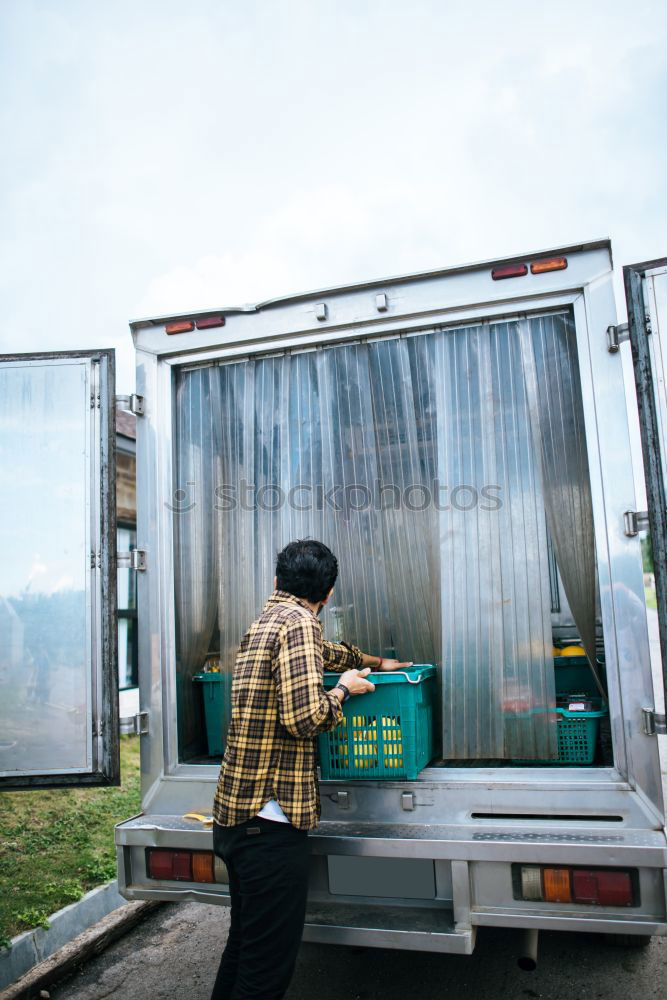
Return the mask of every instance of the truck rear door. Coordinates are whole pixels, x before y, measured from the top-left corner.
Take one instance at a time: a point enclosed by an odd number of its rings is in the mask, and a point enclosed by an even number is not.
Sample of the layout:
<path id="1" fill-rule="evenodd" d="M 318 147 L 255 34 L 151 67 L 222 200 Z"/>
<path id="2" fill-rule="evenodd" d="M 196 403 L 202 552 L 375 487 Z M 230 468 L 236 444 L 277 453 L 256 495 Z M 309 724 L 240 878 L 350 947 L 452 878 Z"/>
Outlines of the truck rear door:
<path id="1" fill-rule="evenodd" d="M 119 780 L 116 656 L 115 455 L 115 387 L 113 350 L 0 355 L 0 751 L 0 787 L 7 789 L 63 785 L 117 784 Z"/>
<path id="2" fill-rule="evenodd" d="M 648 522 L 652 544 L 663 677 L 663 690 L 667 690 L 667 390 L 667 258 L 624 267 L 624 279 L 628 313 L 628 323 L 636 386 L 648 507 Z M 665 713 L 650 705 L 653 710 L 646 713 L 645 731 L 665 732 Z"/>

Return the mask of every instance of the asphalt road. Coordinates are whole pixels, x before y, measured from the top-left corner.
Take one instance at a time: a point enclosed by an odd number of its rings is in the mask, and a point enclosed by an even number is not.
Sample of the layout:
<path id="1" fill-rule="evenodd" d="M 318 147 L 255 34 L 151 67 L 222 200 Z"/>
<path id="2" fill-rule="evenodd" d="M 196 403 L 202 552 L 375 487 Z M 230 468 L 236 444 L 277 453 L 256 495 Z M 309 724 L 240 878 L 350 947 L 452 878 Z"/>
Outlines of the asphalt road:
<path id="1" fill-rule="evenodd" d="M 515 965 L 520 933 L 484 928 L 479 933 L 474 954 L 468 957 L 303 944 L 300 953 L 295 976 L 287 996 L 290 1000 L 441 1000 L 522 1000 L 541 997 L 545 1000 L 596 1000 L 627 1000 L 628 996 L 663 1000 L 667 994 L 667 938 L 656 938 L 643 950 L 610 947 L 598 936 L 555 932 L 541 932 L 538 969 L 531 973 L 523 972 Z M 53 1000 L 159 1000 L 185 997 L 189 1000 L 208 1000 L 228 925 L 228 911 L 222 907 L 194 904 L 166 904 L 147 919 L 144 923 L 50 993 Z"/>

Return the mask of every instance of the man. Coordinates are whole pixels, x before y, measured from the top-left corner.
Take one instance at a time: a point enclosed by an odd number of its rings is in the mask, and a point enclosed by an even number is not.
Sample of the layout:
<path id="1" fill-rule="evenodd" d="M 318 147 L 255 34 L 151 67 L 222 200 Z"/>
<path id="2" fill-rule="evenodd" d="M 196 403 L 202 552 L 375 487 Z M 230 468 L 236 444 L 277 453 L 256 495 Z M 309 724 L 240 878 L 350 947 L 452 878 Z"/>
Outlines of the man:
<path id="1" fill-rule="evenodd" d="M 338 570 L 336 557 L 322 542 L 308 540 L 289 543 L 277 556 L 275 588 L 262 613 L 243 638 L 236 661 L 232 689 L 232 715 L 214 803 L 213 849 L 228 867 L 231 902 L 230 932 L 213 990 L 212 1000 L 278 1000 L 284 996 L 292 975 L 305 919 L 309 861 L 308 831 L 316 826 L 320 813 L 315 754 L 315 735 L 336 727 L 342 719 L 342 702 L 375 689 L 366 676 L 373 670 L 394 670 L 412 665 L 362 653 L 355 646 L 324 641 L 318 615 L 331 596 Z M 341 672 L 340 682 L 328 693 L 323 687 L 323 669 Z"/>

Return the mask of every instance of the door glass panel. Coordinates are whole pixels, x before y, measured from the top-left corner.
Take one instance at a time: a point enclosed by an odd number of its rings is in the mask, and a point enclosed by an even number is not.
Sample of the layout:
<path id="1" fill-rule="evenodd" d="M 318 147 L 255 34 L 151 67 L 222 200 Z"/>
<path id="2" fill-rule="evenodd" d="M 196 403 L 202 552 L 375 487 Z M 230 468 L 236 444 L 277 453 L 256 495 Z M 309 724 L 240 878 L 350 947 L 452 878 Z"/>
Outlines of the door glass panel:
<path id="1" fill-rule="evenodd" d="M 89 771 L 91 767 L 91 610 L 87 594 L 90 569 L 90 468 L 91 452 L 90 359 L 3 362 L 0 368 L 0 551 L 0 771 L 3 776 Z"/>

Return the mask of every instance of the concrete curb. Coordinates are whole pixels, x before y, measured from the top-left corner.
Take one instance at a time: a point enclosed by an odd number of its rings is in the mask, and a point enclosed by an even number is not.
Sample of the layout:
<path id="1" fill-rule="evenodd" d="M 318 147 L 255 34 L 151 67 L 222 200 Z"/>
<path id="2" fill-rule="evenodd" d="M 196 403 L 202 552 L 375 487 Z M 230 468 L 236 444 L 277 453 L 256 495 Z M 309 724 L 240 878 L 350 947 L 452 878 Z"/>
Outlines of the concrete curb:
<path id="1" fill-rule="evenodd" d="M 49 997 L 49 987 L 60 982 L 88 960 L 101 953 L 114 941 L 128 932 L 150 912 L 162 904 L 152 901 L 138 901 L 128 903 L 114 910 L 45 960 L 37 965 L 19 980 L 0 993 L 0 1000 L 36 1000 L 36 998 Z"/>
<path id="2" fill-rule="evenodd" d="M 85 931 L 112 912 L 127 906 L 127 902 L 118 892 L 116 880 L 87 892 L 82 899 L 63 908 L 50 916 L 48 929 L 38 928 L 23 933 L 12 939 L 11 946 L 0 951 L 0 991 L 4 989 L 75 939 Z"/>

